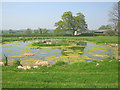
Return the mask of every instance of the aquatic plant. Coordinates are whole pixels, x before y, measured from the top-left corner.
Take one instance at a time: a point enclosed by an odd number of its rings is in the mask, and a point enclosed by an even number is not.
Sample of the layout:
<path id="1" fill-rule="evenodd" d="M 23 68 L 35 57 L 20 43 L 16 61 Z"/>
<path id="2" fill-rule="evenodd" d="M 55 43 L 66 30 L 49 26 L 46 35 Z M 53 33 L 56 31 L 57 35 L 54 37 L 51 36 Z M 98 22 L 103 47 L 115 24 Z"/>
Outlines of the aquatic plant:
<path id="1" fill-rule="evenodd" d="M 2 46 L 2 48 L 8 47 L 12 47 L 12 45 L 7 45 L 9 46 Z"/>
<path id="2" fill-rule="evenodd" d="M 57 66 L 55 65 L 60 66 L 68 64 L 63 61 L 58 61 L 52 66 Z"/>
<path id="3" fill-rule="evenodd" d="M 43 54 L 48 54 L 46 53 L 40 53 Z"/>
<path id="4" fill-rule="evenodd" d="M 10 51 L 12 50 L 8 50 L 6 51 Z"/>
<path id="5" fill-rule="evenodd" d="M 31 52 L 33 51 L 26 48 L 21 49 L 26 52 Z"/>
<path id="6" fill-rule="evenodd" d="M 21 62 L 20 64 L 20 59 L 18 59 L 14 61 L 13 64 L 15 66 L 22 66 Z"/>
<path id="7" fill-rule="evenodd" d="M 20 43 L 15 44 L 18 45 L 20 45 Z"/>
<path id="8" fill-rule="evenodd" d="M 64 51 L 63 49 L 61 52 L 62 55 L 67 56 L 67 55 Z"/>
<path id="9" fill-rule="evenodd" d="M 104 48 L 99 46 L 94 46 L 90 47 L 93 49 L 97 49 L 104 50 Z"/>
<path id="10" fill-rule="evenodd" d="M 19 56 L 10 56 L 13 57 L 24 57 L 21 55 L 17 55 Z"/>
<path id="11" fill-rule="evenodd" d="M 45 50 L 48 51 L 52 51 L 49 49 Z"/>
<path id="12" fill-rule="evenodd" d="M 34 43 L 31 45 L 36 46 L 67 46 L 70 45 L 66 43 L 62 43 L 50 44 L 46 44 L 41 42 L 39 43 Z"/>

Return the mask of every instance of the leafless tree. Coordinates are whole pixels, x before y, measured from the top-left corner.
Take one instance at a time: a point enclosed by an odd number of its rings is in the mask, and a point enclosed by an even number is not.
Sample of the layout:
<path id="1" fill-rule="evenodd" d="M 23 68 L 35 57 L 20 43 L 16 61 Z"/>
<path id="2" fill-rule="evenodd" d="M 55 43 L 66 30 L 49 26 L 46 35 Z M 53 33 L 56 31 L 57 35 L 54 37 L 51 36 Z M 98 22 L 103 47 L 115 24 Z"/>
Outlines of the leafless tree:
<path id="1" fill-rule="evenodd" d="M 109 13 L 109 18 L 110 16 L 109 20 L 111 23 L 111 25 L 115 31 L 118 31 L 118 16 L 119 18 L 118 12 L 118 8 L 120 5 L 117 3 L 115 3 L 112 9 Z"/>
<path id="2" fill-rule="evenodd" d="M 120 1 L 118 2 L 118 15 L 119 15 L 119 17 L 118 17 L 118 31 L 119 31 L 119 33 L 120 33 Z M 120 34 L 119 34 L 120 35 Z"/>

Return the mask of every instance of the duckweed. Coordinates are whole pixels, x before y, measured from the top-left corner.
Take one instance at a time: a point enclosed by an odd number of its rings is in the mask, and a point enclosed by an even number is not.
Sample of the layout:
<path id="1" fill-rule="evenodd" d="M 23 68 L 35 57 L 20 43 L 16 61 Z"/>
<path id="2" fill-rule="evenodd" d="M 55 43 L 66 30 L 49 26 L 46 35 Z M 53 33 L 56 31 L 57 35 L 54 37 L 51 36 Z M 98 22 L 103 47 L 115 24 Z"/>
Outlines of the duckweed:
<path id="1" fill-rule="evenodd" d="M 46 53 L 40 53 L 43 54 L 48 54 Z"/>
<path id="2" fill-rule="evenodd" d="M 26 48 L 21 49 L 26 52 L 32 52 L 32 50 L 29 50 Z"/>
<path id="3" fill-rule="evenodd" d="M 2 46 L 2 48 L 8 47 L 12 47 L 12 45 L 8 45 L 10 46 Z"/>

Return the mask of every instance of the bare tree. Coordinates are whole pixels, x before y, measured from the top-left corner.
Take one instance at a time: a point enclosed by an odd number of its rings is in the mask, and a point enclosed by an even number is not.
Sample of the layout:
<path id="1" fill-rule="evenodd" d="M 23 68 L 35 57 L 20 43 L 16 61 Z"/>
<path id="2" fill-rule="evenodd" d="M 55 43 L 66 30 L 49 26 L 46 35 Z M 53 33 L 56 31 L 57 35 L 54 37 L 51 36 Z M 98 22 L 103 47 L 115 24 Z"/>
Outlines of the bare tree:
<path id="1" fill-rule="evenodd" d="M 119 15 L 118 20 L 118 31 L 120 31 L 120 0 L 118 3 L 118 17 Z"/>
<path id="2" fill-rule="evenodd" d="M 109 18 L 110 16 L 109 20 L 111 23 L 111 25 L 115 31 L 118 31 L 118 16 L 119 18 L 118 11 L 118 3 L 115 3 L 112 9 L 109 13 Z"/>

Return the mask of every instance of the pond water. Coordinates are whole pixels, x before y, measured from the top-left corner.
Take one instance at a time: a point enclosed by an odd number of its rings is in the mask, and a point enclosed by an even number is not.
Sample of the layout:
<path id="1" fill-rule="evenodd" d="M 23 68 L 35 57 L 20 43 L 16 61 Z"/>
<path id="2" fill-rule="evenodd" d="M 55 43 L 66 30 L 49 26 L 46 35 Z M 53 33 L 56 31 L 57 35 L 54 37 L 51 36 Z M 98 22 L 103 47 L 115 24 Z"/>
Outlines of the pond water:
<path id="1" fill-rule="evenodd" d="M 27 60 L 31 59 L 31 58 L 35 60 L 47 60 L 49 56 L 50 57 L 58 57 L 53 59 L 55 60 L 52 60 L 52 62 L 57 60 L 61 60 L 60 56 L 71 56 L 69 57 L 74 59 L 72 60 L 73 62 L 75 58 L 74 58 L 75 56 L 80 57 L 76 59 L 78 60 L 81 60 L 80 56 L 81 57 L 86 61 L 97 60 L 99 60 L 104 57 L 102 55 L 106 56 L 110 56 L 111 57 L 115 55 L 115 51 L 112 49 L 108 47 L 95 44 L 96 43 L 82 42 L 77 42 L 76 46 L 77 45 L 82 45 L 79 47 L 74 46 L 61 48 L 57 49 L 59 48 L 53 48 L 55 49 L 48 47 L 50 48 L 39 49 L 31 47 L 26 46 L 31 43 L 37 42 L 39 41 L 29 41 L 25 42 L 17 42 L 13 43 L 15 42 L 0 45 L 2 48 L 2 58 L 5 54 L 8 58 L 8 60 L 14 60 L 18 59 Z M 24 53 L 32 53 L 35 55 L 33 56 L 24 56 Z M 70 40 L 69 43 L 71 43 Z"/>
<path id="2" fill-rule="evenodd" d="M 49 48 L 38 50 L 39 49 L 35 49 L 31 47 L 26 46 L 27 44 L 35 42 L 36 41 L 29 41 L 27 42 L 21 42 L 13 43 L 3 44 L 2 47 L 2 56 L 6 55 L 8 58 L 8 60 L 23 59 L 23 60 L 26 59 L 35 58 L 36 59 L 45 60 L 45 57 L 52 56 L 54 55 L 58 57 L 61 56 L 61 49 L 53 49 Z M 27 52 L 35 54 L 36 55 L 32 56 L 26 57 L 22 55 L 25 53 L 29 53 Z"/>

